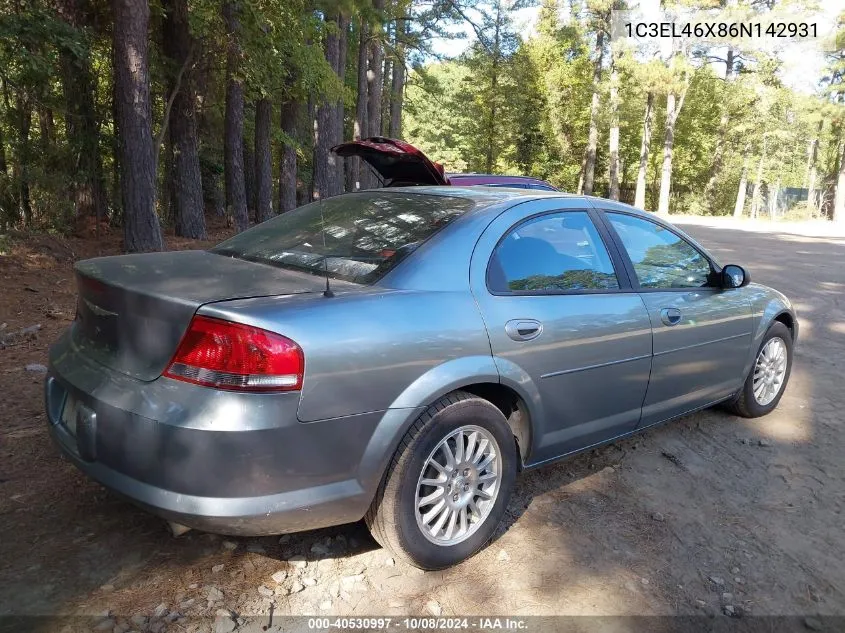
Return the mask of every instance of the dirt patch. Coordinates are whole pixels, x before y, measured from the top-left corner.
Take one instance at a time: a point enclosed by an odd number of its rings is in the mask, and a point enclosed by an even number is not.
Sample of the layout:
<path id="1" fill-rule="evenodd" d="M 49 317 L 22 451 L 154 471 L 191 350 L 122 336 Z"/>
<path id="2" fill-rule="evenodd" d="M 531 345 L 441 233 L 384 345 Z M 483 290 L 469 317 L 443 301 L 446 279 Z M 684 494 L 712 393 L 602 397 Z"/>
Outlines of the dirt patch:
<path id="1" fill-rule="evenodd" d="M 46 348 L 70 322 L 76 308 L 71 266 L 75 259 L 118 252 L 119 237 L 107 234 L 102 240 L 16 237 L 0 260 L 1 321 L 9 333 L 40 323 L 37 333 L 0 351 L 0 614 L 94 613 L 103 627 L 182 631 L 199 628 L 197 617 L 231 612 L 233 629 L 239 616 L 254 614 L 419 614 L 612 615 L 701 614 L 810 615 L 845 615 L 842 514 L 845 497 L 842 366 L 845 361 L 845 313 L 840 299 L 845 288 L 845 246 L 837 240 L 788 233 L 686 226 L 725 261 L 746 264 L 756 280 L 784 290 L 797 305 L 802 328 L 791 381 L 779 408 L 764 420 L 744 421 L 717 410 L 704 411 L 636 437 L 521 476 L 496 542 L 473 559 L 445 572 L 423 573 L 392 561 L 358 524 L 279 538 L 230 539 L 193 532 L 174 540 L 161 522 L 84 479 L 55 453 L 45 433 L 41 387 L 42 374 L 25 366 L 46 363 Z M 169 238 L 170 248 L 197 247 Z M 213 235 L 219 239 L 227 230 L 220 226 Z"/>

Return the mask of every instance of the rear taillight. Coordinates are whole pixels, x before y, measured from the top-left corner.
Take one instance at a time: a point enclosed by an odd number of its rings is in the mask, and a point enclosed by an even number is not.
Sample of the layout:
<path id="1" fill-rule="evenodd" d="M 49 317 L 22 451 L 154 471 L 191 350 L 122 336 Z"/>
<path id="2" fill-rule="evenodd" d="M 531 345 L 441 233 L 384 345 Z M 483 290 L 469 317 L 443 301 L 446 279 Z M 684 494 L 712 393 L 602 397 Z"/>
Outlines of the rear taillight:
<path id="1" fill-rule="evenodd" d="M 304 363 L 302 349 L 293 341 L 278 334 L 250 326 L 203 316 L 194 316 L 164 376 L 179 380 L 220 389 L 240 391 L 282 391 L 299 390 L 302 386 Z"/>

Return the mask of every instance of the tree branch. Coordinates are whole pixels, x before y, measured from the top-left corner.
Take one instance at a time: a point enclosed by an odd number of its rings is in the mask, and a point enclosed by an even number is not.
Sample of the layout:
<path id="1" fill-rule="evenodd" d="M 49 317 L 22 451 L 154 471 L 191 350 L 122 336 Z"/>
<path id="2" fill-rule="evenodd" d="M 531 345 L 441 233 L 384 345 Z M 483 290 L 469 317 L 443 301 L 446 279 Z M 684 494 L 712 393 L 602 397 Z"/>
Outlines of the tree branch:
<path id="1" fill-rule="evenodd" d="M 475 24 L 469 17 L 457 4 L 454 0 L 449 0 L 449 3 L 456 12 L 460 16 L 471 26 L 477 37 L 479 42 L 487 51 L 489 53 L 493 52 L 491 48 L 485 40 L 484 34 L 480 27 Z"/>
<path id="2" fill-rule="evenodd" d="M 192 45 L 184 62 L 179 70 L 175 79 L 174 86 L 168 99 L 166 105 L 160 130 L 155 142 L 155 154 L 154 169 L 157 171 L 161 149 L 168 126 L 171 109 L 177 95 L 181 88 L 181 84 L 184 73 L 192 61 L 194 50 L 194 45 Z"/>

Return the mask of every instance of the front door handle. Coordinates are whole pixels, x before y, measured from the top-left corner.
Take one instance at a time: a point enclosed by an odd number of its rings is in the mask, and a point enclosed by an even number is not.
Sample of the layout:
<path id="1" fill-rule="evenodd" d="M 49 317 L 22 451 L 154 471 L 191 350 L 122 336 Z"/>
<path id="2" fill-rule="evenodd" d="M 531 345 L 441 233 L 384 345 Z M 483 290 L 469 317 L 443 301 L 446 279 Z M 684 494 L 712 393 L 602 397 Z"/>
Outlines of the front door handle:
<path id="1" fill-rule="evenodd" d="M 664 324 L 668 326 L 672 326 L 676 325 L 680 322 L 681 318 L 681 312 L 679 308 L 663 308 L 661 311 L 661 319 Z"/>
<path id="2" fill-rule="evenodd" d="M 542 324 L 538 321 L 531 319 L 516 319 L 508 321 L 505 325 L 505 331 L 510 338 L 516 341 L 527 341 L 535 338 L 542 333 Z"/>

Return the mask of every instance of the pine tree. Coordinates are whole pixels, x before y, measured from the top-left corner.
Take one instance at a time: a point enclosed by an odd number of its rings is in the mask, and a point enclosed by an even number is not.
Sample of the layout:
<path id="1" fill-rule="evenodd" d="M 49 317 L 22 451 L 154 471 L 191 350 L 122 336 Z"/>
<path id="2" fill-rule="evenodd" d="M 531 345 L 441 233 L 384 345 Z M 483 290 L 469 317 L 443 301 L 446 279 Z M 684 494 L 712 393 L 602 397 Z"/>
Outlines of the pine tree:
<path id="1" fill-rule="evenodd" d="M 120 143 L 121 184 L 124 220 L 124 235 L 125 247 L 129 252 L 161 250 L 164 245 L 155 206 L 155 161 L 151 123 L 150 84 L 148 61 L 148 43 L 149 7 L 146 0 L 113 0 L 114 24 L 114 57 L 116 113 Z"/>

